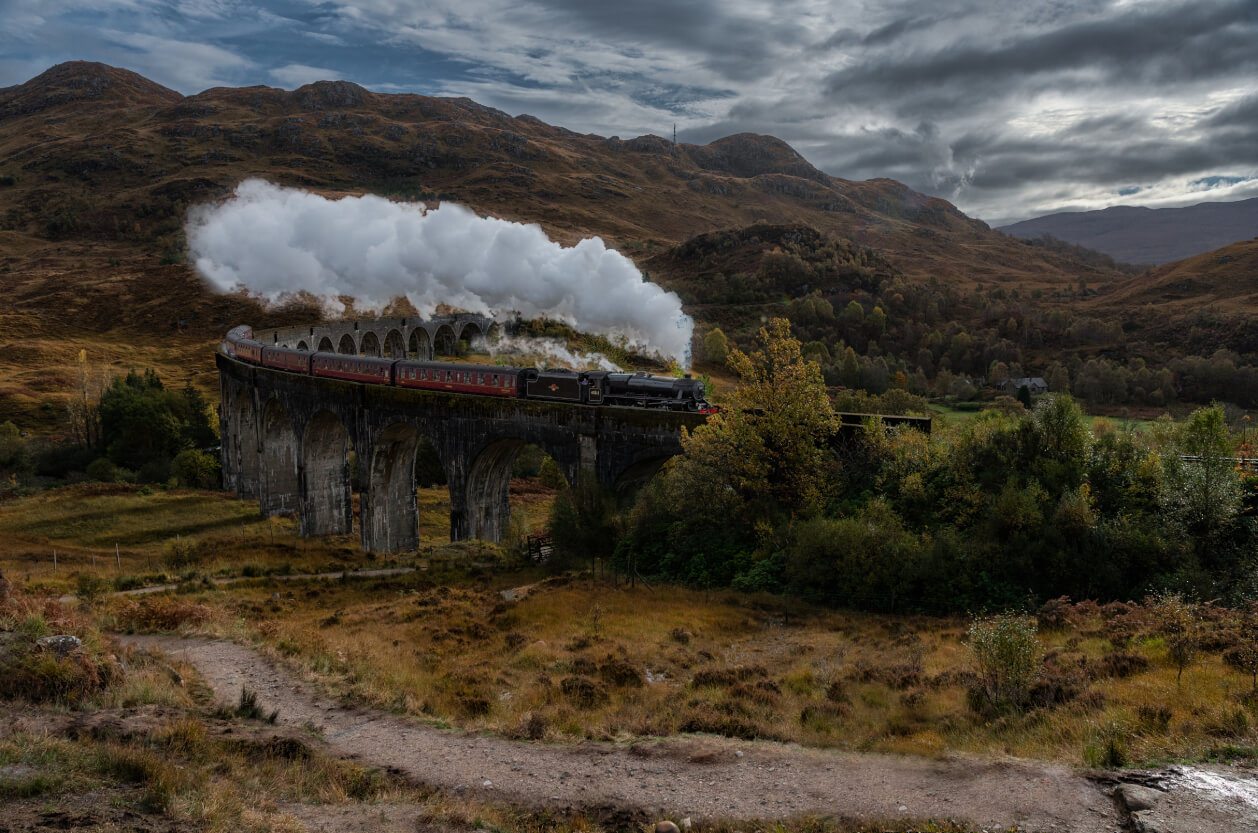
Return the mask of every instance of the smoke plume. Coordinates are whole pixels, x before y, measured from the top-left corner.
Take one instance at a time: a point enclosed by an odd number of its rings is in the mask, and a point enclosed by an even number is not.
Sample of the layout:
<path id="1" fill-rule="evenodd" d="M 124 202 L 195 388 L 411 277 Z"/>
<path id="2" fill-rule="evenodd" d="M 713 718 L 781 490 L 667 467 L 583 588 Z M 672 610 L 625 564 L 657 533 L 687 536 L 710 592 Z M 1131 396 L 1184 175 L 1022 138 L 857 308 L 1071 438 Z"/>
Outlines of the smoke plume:
<path id="1" fill-rule="evenodd" d="M 391 299 L 404 296 L 427 316 L 439 303 L 490 315 L 518 311 L 526 317 L 548 316 L 581 330 L 624 341 L 632 349 L 656 352 L 687 367 L 693 323 L 682 311 L 678 296 L 644 280 L 633 262 L 594 237 L 567 248 L 549 239 L 539 226 L 480 217 L 460 205 L 446 203 L 435 209 L 368 196 L 333 199 L 251 178 L 241 183 L 226 202 L 192 209 L 186 227 L 189 252 L 200 274 L 222 292 L 242 287 L 274 301 L 284 294 L 305 291 L 324 299 L 334 309 L 344 309 L 337 296 L 353 296 L 357 308 L 381 308 Z"/>
<path id="2" fill-rule="evenodd" d="M 492 356 L 511 360 L 513 364 L 534 365 L 543 368 L 555 366 L 576 369 L 597 369 L 609 371 L 622 371 L 621 367 L 601 353 L 572 351 L 562 340 L 554 338 L 514 337 L 504 335 L 488 347 Z"/>

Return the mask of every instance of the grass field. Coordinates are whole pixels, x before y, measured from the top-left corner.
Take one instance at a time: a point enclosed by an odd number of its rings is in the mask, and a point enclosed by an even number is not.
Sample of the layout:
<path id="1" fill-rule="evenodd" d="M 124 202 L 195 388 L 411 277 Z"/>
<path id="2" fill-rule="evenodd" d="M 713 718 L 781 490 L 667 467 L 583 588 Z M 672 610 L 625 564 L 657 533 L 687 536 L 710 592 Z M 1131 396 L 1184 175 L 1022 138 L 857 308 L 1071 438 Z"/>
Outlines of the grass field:
<path id="1" fill-rule="evenodd" d="M 809 609 L 777 597 L 612 585 L 588 580 L 546 579 L 494 544 L 439 544 L 445 509 L 440 489 L 421 493 L 427 545 L 417 554 L 373 558 L 359 552 L 353 537 L 302 541 L 292 520 L 263 521 L 254 506 L 218 493 L 172 491 L 143 494 L 131 487 L 83 485 L 9 502 L 0 507 L 0 568 L 34 592 L 54 595 L 81 590 L 88 575 L 120 587 L 179 579 L 178 603 L 203 605 L 220 613 L 194 623 L 202 631 L 250 634 L 262 647 L 354 700 L 473 729 L 513 736 L 618 739 L 695 732 L 789 740 L 812 746 L 936 755 L 954 752 L 1003 753 L 1081 764 L 1099 738 L 1120 737 L 1123 754 L 1133 763 L 1251 754 L 1258 718 L 1247 678 L 1222 664 L 1221 653 L 1238 639 L 1238 624 L 1220 613 L 1211 618 L 1209 643 L 1179 679 L 1151 613 L 1143 607 L 1070 607 L 1067 628 L 1040 634 L 1047 657 L 1037 709 L 996 714 L 967 705 L 975 681 L 964 641 L 968 620 L 882 616 Z M 416 567 L 411 575 L 355 581 L 273 581 L 267 575 L 390 566 Z M 179 616 L 149 615 L 133 601 L 101 601 L 96 614 L 120 627 L 169 627 Z M 534 518 L 544 517 L 547 492 L 518 482 L 512 500 Z M 223 576 L 250 577 L 252 582 L 216 588 L 204 579 Z M 505 601 L 500 590 L 533 584 L 521 601 Z M 52 548 L 58 548 L 58 572 L 52 571 Z"/>
<path id="2" fill-rule="evenodd" d="M 188 490 L 156 490 L 132 485 L 87 483 L 66 487 L 0 503 L 0 570 L 34 587 L 62 593 L 73 592 L 87 576 L 121 589 L 174 581 L 261 575 L 267 573 L 308 573 L 420 565 L 434 558 L 461 557 L 466 548 L 449 548 L 449 497 L 446 488 L 418 489 L 421 551 L 405 556 L 377 556 L 360 552 L 358 533 L 317 539 L 300 538 L 295 518 L 260 518 L 256 502 L 238 500 L 225 493 Z M 511 481 L 512 516 L 520 517 L 530 532 L 538 531 L 546 521 L 554 492 L 527 478 Z"/>
<path id="3" fill-rule="evenodd" d="M 1148 431 L 1153 421 L 1149 419 L 1138 418 L 1127 415 L 1108 416 L 1102 415 L 1084 414 L 1084 418 L 1089 428 L 1095 431 L 1098 421 L 1121 431 Z M 952 424 L 969 420 L 978 416 L 983 410 L 962 410 L 944 403 L 936 401 L 931 403 L 930 407 L 933 412 L 947 424 Z"/>
<path id="4" fill-rule="evenodd" d="M 141 492 L 131 487 L 82 485 L 0 504 L 0 565 L 16 587 L 22 606 L 0 605 L 0 660 L 13 641 L 52 631 L 81 634 L 98 664 L 88 691 L 59 709 L 164 709 L 146 728 L 123 736 L 0 736 L 0 765 L 27 767 L 33 760 L 55 776 L 4 788 L 8 797 L 45 802 L 87 791 L 113 797 L 114 806 L 137 806 L 207 830 L 227 830 L 238 817 L 247 830 L 292 830 L 270 795 L 317 803 L 401 800 L 418 803 L 433 821 L 466 828 L 480 819 L 502 829 L 599 830 L 597 819 L 534 816 L 415 790 L 353 764 L 320 758 L 300 779 L 280 762 L 251 765 L 257 749 L 221 741 L 222 721 L 239 718 L 210 711 L 196 687 L 172 687 L 163 666 L 124 656 L 127 674 L 115 677 L 102 631 L 176 631 L 223 635 L 249 641 L 337 698 L 448 726 L 510 737 L 563 743 L 591 739 L 616 742 L 688 733 L 793 741 L 806 746 L 939 757 L 957 753 L 1011 755 L 1083 766 L 1146 765 L 1169 761 L 1253 759 L 1258 753 L 1258 704 L 1248 677 L 1223 663 L 1221 652 L 1245 639 L 1236 613 L 1200 607 L 1199 649 L 1180 674 L 1154 610 L 1144 605 L 1057 604 L 1039 636 L 1045 659 L 1027 708 L 995 708 L 975 701 L 977 676 L 965 644 L 969 619 L 876 615 L 809 608 L 779 597 L 594 581 L 588 576 L 548 576 L 494 544 L 433 544 L 412 555 L 373 558 L 359 552 L 353 538 L 301 541 L 291 520 L 262 521 L 252 505 L 217 492 Z M 178 590 L 138 598 L 90 594 L 83 605 L 57 603 L 61 592 L 82 590 L 84 576 L 128 582 L 180 578 Z M 389 566 L 414 566 L 416 571 L 397 576 L 279 581 L 274 573 Z M 513 505 L 540 517 L 552 495 L 527 483 L 513 490 Z M 435 518 L 443 509 L 440 491 L 424 491 L 419 500 Z M 834 824 L 796 820 L 778 830 L 838 830 Z M 212 575 L 244 578 L 228 587 L 205 582 Z M 55 545 L 62 559 L 54 575 L 47 553 Z"/>

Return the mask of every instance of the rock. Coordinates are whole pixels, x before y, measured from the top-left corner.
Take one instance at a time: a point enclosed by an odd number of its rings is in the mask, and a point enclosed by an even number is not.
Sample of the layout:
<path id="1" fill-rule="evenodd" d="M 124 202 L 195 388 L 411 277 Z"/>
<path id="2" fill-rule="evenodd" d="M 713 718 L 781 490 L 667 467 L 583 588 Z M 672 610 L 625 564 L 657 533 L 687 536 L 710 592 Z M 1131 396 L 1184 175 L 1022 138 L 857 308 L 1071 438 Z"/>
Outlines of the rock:
<path id="1" fill-rule="evenodd" d="M 1152 809 L 1162 798 L 1162 793 L 1155 789 L 1132 784 L 1121 784 L 1116 791 L 1128 811 L 1133 813 Z"/>
<path id="2" fill-rule="evenodd" d="M 670 821 L 660 821 L 655 826 L 654 833 L 681 833 L 677 825 Z"/>
<path id="3" fill-rule="evenodd" d="M 80 639 L 72 635 L 62 635 L 46 636 L 37 640 L 37 645 L 44 650 L 50 651 L 60 658 L 64 657 L 73 651 L 81 648 L 82 644 Z"/>

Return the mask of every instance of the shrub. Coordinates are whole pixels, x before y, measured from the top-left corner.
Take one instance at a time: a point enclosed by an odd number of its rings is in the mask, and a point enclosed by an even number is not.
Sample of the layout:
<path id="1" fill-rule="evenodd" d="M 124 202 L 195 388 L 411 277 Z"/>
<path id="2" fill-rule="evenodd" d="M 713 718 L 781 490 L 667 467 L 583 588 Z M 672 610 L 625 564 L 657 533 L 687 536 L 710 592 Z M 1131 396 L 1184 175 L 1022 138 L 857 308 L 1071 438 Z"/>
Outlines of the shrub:
<path id="1" fill-rule="evenodd" d="M 171 472 L 182 486 L 191 488 L 216 489 L 221 486 L 221 463 L 214 455 L 195 449 L 187 449 L 177 454 L 171 464 Z"/>
<path id="2" fill-rule="evenodd" d="M 1058 598 L 1050 600 L 1043 605 L 1037 613 L 1037 624 L 1040 631 L 1064 631 L 1069 624 L 1073 606 L 1068 596 L 1062 596 Z"/>
<path id="3" fill-rule="evenodd" d="M 1184 599 L 1180 594 L 1165 593 L 1153 598 L 1149 606 L 1153 613 L 1157 626 L 1158 633 L 1164 637 L 1170 661 L 1177 669 L 1177 685 L 1179 685 L 1183 671 L 1193 660 L 1197 652 L 1200 635 L 1200 618 L 1197 605 Z"/>
<path id="4" fill-rule="evenodd" d="M 1114 651 L 1106 654 L 1090 669 L 1095 677 L 1111 677 L 1124 678 L 1146 670 L 1149 665 L 1147 658 L 1139 654 L 1122 651 Z"/>
<path id="5" fill-rule="evenodd" d="M 109 582 L 93 573 L 86 574 L 81 573 L 76 576 L 76 594 L 78 598 L 90 606 L 94 604 L 109 588 Z"/>
<path id="6" fill-rule="evenodd" d="M 90 463 L 86 468 L 85 473 L 91 480 L 108 483 L 116 481 L 118 469 L 112 461 L 105 457 L 100 457 Z"/>
<path id="7" fill-rule="evenodd" d="M 541 462 L 538 475 L 540 484 L 548 488 L 560 490 L 567 488 L 568 482 L 557 462 L 547 455 Z"/>
<path id="8" fill-rule="evenodd" d="M 214 610 L 208 606 L 164 597 L 143 597 L 138 599 L 127 598 L 114 601 L 114 627 L 125 631 L 174 631 L 185 625 L 195 626 L 210 620 Z"/>
<path id="9" fill-rule="evenodd" d="M 1127 731 L 1115 721 L 1095 727 L 1084 749 L 1084 760 L 1087 765 L 1096 768 L 1117 768 L 1125 766 L 1128 760 Z"/>
<path id="10" fill-rule="evenodd" d="M 1258 694 L 1258 646 L 1251 642 L 1246 642 L 1225 651 L 1222 656 L 1224 663 L 1234 669 L 1251 676 L 1252 691 Z"/>
<path id="11" fill-rule="evenodd" d="M 1149 733 L 1163 734 L 1168 730 L 1170 721 L 1172 717 L 1172 710 L 1166 706 L 1153 706 L 1145 704 L 1138 707 L 1137 716 L 1140 722 L 1142 731 Z"/>
<path id="12" fill-rule="evenodd" d="M 977 619 L 970 627 L 966 644 L 978 673 L 983 692 L 989 703 L 997 707 L 1008 706 L 1019 707 L 1025 703 L 1031 685 L 1040 672 L 1043 656 L 1034 621 L 1025 616 L 1003 614 Z"/>
<path id="13" fill-rule="evenodd" d="M 599 666 L 598 671 L 600 678 L 610 685 L 615 686 L 642 687 L 643 683 L 642 675 L 635 667 L 626 660 L 614 657 L 609 655 L 605 662 Z"/>
<path id="14" fill-rule="evenodd" d="M 607 702 L 609 698 L 606 688 L 601 684 L 584 676 L 572 676 L 564 678 L 561 682 L 561 691 L 566 698 L 579 708 L 592 708 Z"/>

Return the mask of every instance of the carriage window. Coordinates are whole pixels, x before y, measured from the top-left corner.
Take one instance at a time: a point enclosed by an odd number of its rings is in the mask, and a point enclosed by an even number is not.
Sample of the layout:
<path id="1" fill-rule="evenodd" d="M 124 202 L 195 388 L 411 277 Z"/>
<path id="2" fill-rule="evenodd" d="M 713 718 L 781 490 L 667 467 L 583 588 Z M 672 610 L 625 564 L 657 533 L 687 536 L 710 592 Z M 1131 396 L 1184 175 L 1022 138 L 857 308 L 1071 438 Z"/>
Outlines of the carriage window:
<path id="1" fill-rule="evenodd" d="M 451 371 L 447 371 L 446 374 L 446 381 L 449 382 L 453 380 L 453 374 Z"/>

